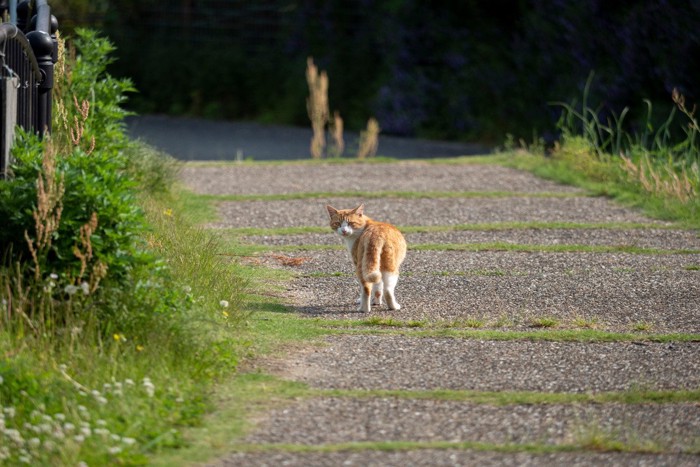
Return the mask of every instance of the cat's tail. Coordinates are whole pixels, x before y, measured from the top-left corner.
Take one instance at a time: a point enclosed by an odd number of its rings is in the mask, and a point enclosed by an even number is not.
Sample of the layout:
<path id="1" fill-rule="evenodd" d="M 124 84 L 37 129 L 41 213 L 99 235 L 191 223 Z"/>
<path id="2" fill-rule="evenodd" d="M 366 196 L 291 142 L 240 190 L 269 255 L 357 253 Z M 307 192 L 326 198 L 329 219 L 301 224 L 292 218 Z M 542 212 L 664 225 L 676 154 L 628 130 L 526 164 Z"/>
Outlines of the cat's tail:
<path id="1" fill-rule="evenodd" d="M 384 244 L 384 239 L 378 238 L 373 242 L 367 242 L 364 254 L 363 263 L 363 276 L 365 280 L 370 283 L 378 283 L 381 279 L 380 264 L 381 258 L 381 254 Z"/>

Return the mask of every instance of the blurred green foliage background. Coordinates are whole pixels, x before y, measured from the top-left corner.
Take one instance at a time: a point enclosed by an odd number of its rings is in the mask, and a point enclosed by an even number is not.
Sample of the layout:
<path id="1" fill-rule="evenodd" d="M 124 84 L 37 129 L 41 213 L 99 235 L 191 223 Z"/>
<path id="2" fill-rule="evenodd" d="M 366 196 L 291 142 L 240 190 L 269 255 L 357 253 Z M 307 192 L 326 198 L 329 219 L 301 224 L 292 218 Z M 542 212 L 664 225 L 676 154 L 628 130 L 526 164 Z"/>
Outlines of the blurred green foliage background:
<path id="1" fill-rule="evenodd" d="M 131 77 L 140 93 L 131 99 L 131 106 L 140 113 L 165 113 L 307 125 L 305 67 L 307 56 L 313 56 L 318 66 L 329 73 L 331 110 L 340 110 L 350 130 L 363 127 L 369 114 L 377 117 L 384 134 L 498 142 L 508 133 L 528 139 L 535 133 L 551 140 L 561 108 L 550 104 L 554 101 L 570 102 L 580 94 L 591 71 L 597 76 L 590 91 L 590 102 L 600 103 L 601 117 L 631 106 L 630 127 L 645 123 L 643 99 L 650 98 L 661 120 L 672 106 L 670 95 L 674 87 L 695 103 L 700 90 L 700 1 L 667 1 L 543 0 L 439 1 L 397 0 L 257 0 L 253 2 L 233 0 L 181 0 L 168 3 L 154 0 L 63 0 L 51 2 L 62 29 L 68 36 L 75 25 L 99 28 L 115 42 L 119 59 L 110 71 L 115 75 Z"/>

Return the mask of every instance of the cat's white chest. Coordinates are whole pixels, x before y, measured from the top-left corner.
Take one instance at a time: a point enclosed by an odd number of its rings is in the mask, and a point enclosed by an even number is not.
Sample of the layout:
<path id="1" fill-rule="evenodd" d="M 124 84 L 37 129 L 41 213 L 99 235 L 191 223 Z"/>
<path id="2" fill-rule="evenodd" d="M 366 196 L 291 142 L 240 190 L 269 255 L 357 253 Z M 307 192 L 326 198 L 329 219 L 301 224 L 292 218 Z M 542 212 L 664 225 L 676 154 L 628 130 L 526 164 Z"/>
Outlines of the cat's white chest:
<path id="1" fill-rule="evenodd" d="M 348 251 L 352 258 L 352 251 L 354 244 L 358 237 L 354 236 L 349 236 L 351 237 L 343 237 L 343 240 L 346 247 Z"/>

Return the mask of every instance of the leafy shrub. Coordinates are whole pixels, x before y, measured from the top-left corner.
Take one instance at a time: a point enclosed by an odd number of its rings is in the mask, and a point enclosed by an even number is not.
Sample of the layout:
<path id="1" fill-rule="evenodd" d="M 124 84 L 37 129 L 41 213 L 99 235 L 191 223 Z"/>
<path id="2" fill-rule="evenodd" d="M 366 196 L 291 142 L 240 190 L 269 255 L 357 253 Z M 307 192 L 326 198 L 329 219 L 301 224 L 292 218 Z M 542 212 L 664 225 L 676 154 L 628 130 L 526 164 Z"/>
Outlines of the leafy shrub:
<path id="1" fill-rule="evenodd" d="M 108 271 L 111 279 L 124 280 L 130 268 L 142 259 L 136 235 L 144 228 L 143 214 L 135 201 L 135 185 L 127 170 L 129 161 L 124 152 L 128 142 L 120 122 L 125 113 L 119 106 L 124 99 L 124 93 L 132 89 L 128 80 L 115 80 L 104 73 L 109 59 L 103 55 L 111 50 L 108 41 L 88 31 L 82 31 L 75 43 L 80 54 L 67 72 L 58 72 L 59 84 L 55 98 L 57 111 L 51 140 L 42 142 L 34 135 L 22 134 L 13 149 L 15 162 L 12 166 L 13 177 L 0 186 L 0 215 L 6 221 L 0 236 L 0 243 L 7 262 L 34 260 L 34 272 L 38 276 L 56 273 L 75 282 L 86 280 L 89 269 L 99 264 Z M 46 189 L 53 187 L 55 192 L 47 194 L 53 198 L 49 211 L 42 204 L 42 192 L 38 180 L 42 179 Z M 47 223 L 48 234 L 42 253 L 32 252 L 40 246 L 41 223 Z M 94 224 L 87 236 L 84 226 Z M 83 259 L 75 250 L 83 250 Z M 52 221 L 46 216 L 55 216 Z"/>

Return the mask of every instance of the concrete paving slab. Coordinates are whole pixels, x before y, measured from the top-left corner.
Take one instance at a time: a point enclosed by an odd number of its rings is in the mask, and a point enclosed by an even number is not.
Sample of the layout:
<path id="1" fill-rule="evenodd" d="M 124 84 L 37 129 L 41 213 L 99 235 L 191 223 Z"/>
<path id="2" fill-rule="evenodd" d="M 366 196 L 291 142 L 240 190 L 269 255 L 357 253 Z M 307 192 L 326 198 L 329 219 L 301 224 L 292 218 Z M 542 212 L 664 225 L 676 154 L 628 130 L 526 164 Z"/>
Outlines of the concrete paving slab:
<path id="1" fill-rule="evenodd" d="M 182 169 L 181 177 L 189 188 L 198 193 L 218 195 L 229 194 L 276 194 L 333 192 L 430 191 L 477 192 L 488 191 L 524 193 L 550 192 L 555 193 L 584 193 L 580 189 L 537 178 L 529 173 L 499 166 L 474 164 L 450 165 L 431 164 L 423 161 L 404 161 L 388 164 L 324 164 L 238 165 L 202 166 L 187 164 Z"/>
<path id="2" fill-rule="evenodd" d="M 319 453 L 273 452 L 253 453 L 244 452 L 232 454 L 219 462 L 209 465 L 226 467 L 237 466 L 276 467 L 280 466 L 301 467 L 335 467 L 340 466 L 381 467 L 445 467 L 468 466 L 495 467 L 579 467 L 602 466 L 631 467 L 698 467 L 698 457 L 691 455 L 665 454 L 634 454 L 622 453 L 570 452 L 550 454 L 481 452 L 477 451 L 448 449 L 442 450 L 427 449 L 423 450 L 395 451 L 350 451 Z"/>
<path id="3" fill-rule="evenodd" d="M 428 390 L 443 389 L 489 391 L 528 391 L 581 393 L 631 390 L 642 388 L 652 390 L 697 389 L 700 385 L 700 342 L 674 343 L 597 342 L 499 341 L 428 337 L 360 335 L 330 336 L 327 346 L 292 355 L 278 370 L 281 376 L 307 383 L 314 387 L 329 389 L 387 389 Z"/>
<path id="4" fill-rule="evenodd" d="M 359 290 L 348 254 L 342 250 L 285 253 L 283 257 L 298 258 L 299 265 L 287 267 L 301 275 L 290 284 L 287 294 L 294 310 L 305 315 L 336 319 L 365 319 L 371 316 L 396 319 L 435 322 L 477 320 L 485 327 L 507 327 L 511 329 L 530 329 L 541 318 L 553 318 L 561 328 L 589 326 L 604 330 L 626 332 L 642 329 L 654 332 L 700 333 L 700 283 L 696 268 L 700 261 L 700 254 L 648 255 L 616 253 L 539 253 L 515 252 L 409 251 L 396 290 L 396 297 L 403 308 L 391 311 L 384 306 L 375 306 L 370 313 L 357 313 L 355 303 Z M 268 264 L 280 267 L 276 257 L 267 257 Z"/>
<path id="5" fill-rule="evenodd" d="M 485 443 L 499 445 L 514 444 L 573 445 L 584 444 L 595 436 L 632 445 L 654 445 L 666 452 L 682 452 L 694 448 L 700 433 L 700 407 L 696 404 L 642 404 L 632 407 L 621 404 L 571 404 L 567 405 L 545 404 L 498 406 L 451 401 L 386 398 L 336 398 L 305 399 L 286 407 L 272 410 L 265 419 L 245 441 L 256 444 L 279 443 L 311 445 L 389 441 L 433 442 L 437 441 Z"/>
<path id="6" fill-rule="evenodd" d="M 398 225 L 428 226 L 520 221 L 593 222 L 622 222 L 645 223 L 652 227 L 655 222 L 635 211 L 615 204 L 603 198 L 578 197 L 552 198 L 513 197 L 503 198 L 408 199 L 390 198 L 366 200 L 359 198 L 340 198 L 330 197 L 326 199 L 300 200 L 222 202 L 217 204 L 220 221 L 207 226 L 217 228 L 244 227 L 274 228 L 287 227 L 328 226 L 328 216 L 325 206 L 329 204 L 339 209 L 351 208 L 365 202 L 365 214 L 373 219 Z"/>

